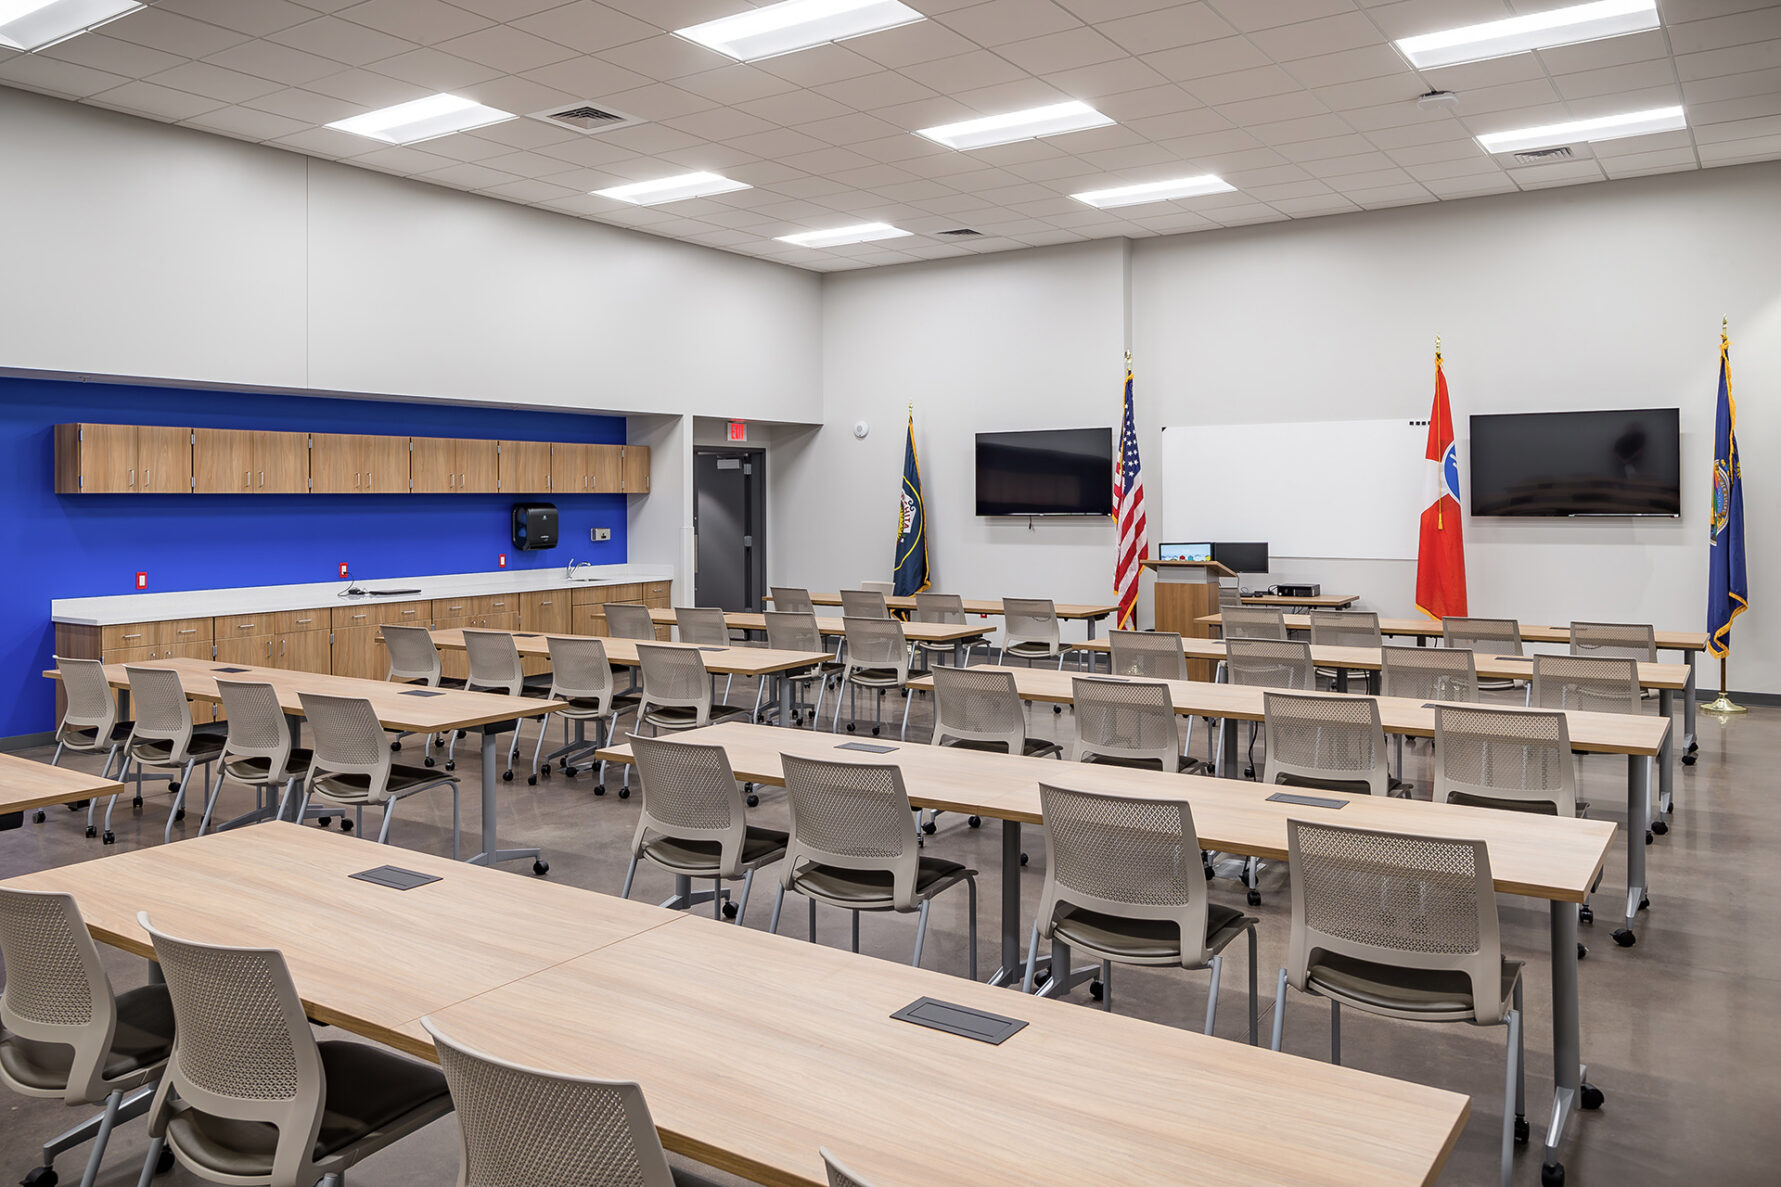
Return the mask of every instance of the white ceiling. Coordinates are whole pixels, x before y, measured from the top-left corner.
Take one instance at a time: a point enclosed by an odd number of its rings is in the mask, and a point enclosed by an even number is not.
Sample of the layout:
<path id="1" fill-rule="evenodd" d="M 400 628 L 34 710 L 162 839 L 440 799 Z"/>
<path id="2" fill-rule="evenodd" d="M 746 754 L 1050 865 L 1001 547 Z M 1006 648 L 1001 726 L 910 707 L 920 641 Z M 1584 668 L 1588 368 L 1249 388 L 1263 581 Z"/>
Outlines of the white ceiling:
<path id="1" fill-rule="evenodd" d="M 156 0 L 150 7 L 33 55 L 0 51 L 0 83 L 511 201 L 822 271 L 1117 236 L 1142 237 L 1781 158 L 1781 3 L 1761 0 L 1661 0 L 1662 30 L 1418 73 L 1389 44 L 1404 36 L 1560 6 L 1553 0 L 909 0 L 929 21 L 747 65 L 666 32 L 753 6 L 741 0 Z M 324 128 L 326 123 L 444 90 L 520 114 L 592 100 L 649 122 L 589 137 L 526 118 L 401 148 Z M 1505 168 L 1471 140 L 1478 133 L 1682 103 L 1690 130 L 1604 143 L 1565 163 Z M 1089 101 L 1118 126 L 958 153 L 910 134 L 915 129 L 1069 98 Z M 1219 173 L 1240 192 L 1104 212 L 1081 205 L 1068 193 L 1201 172 Z M 589 195 L 590 190 L 692 170 L 715 170 L 756 188 L 645 209 Z M 880 219 L 915 236 L 823 251 L 774 242 L 779 235 Z M 1424 113 L 1413 100 L 1433 88 L 1459 92 L 1457 111 Z M 961 226 L 983 233 L 962 242 L 933 236 Z"/>

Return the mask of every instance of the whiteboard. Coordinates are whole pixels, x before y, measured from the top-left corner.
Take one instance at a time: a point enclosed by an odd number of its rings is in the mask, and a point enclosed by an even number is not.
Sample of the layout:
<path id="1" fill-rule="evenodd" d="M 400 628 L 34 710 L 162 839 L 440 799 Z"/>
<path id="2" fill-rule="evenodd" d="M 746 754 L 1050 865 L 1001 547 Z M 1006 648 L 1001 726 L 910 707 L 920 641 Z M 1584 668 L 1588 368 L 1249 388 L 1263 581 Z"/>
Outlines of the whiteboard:
<path id="1" fill-rule="evenodd" d="M 1271 556 L 1370 559 L 1415 559 L 1421 511 L 1427 503 L 1426 423 L 1406 419 L 1174 426 L 1162 432 L 1162 536 L 1152 531 L 1152 541 L 1267 541 Z"/>

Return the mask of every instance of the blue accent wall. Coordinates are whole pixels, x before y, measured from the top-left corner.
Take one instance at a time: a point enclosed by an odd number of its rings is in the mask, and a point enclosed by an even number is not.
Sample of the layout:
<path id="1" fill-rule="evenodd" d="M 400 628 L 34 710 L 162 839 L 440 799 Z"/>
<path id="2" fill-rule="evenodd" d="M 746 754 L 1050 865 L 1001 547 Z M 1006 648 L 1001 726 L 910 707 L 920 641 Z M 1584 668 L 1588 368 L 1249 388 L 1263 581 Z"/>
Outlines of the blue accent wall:
<path id="1" fill-rule="evenodd" d="M 455 406 L 0 378 L 0 666 L 9 691 L 0 695 L 0 739 L 54 728 L 54 688 L 39 676 L 53 655 L 52 598 L 131 594 L 136 571 L 147 570 L 150 592 L 331 581 L 344 560 L 357 581 L 497 570 L 497 555 L 505 551 L 509 570 L 563 566 L 571 558 L 607 565 L 626 561 L 627 497 L 619 494 L 511 495 L 59 495 L 54 492 L 53 425 L 80 422 L 601 443 L 624 442 L 624 418 Z M 546 498 L 560 508 L 560 547 L 519 553 L 510 544 L 510 507 L 525 498 Z M 611 528 L 611 541 L 588 543 L 592 527 Z"/>

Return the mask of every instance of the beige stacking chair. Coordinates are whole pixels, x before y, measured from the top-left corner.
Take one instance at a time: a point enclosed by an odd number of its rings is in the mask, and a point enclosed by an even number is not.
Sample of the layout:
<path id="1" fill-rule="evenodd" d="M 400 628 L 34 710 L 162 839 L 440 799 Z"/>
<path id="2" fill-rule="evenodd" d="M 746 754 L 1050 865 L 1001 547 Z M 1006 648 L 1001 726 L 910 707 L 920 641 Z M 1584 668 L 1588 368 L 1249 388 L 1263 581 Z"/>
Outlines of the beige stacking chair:
<path id="1" fill-rule="evenodd" d="M 1194 761 L 1183 754 L 1170 690 L 1164 683 L 1101 677 L 1075 677 L 1072 682 L 1073 732 L 1067 758 L 1073 762 L 1092 762 L 1117 766 L 1151 768 L 1175 774 L 1190 768 Z"/>
<path id="2" fill-rule="evenodd" d="M 362 833 L 362 811 L 365 806 L 383 807 L 383 816 L 377 842 L 387 844 L 396 802 L 403 798 L 440 787 L 450 787 L 452 799 L 452 848 L 454 860 L 459 856 L 461 837 L 459 781 L 455 775 L 393 762 L 374 708 L 366 699 L 300 692 L 299 699 L 312 732 L 312 759 L 303 784 L 296 819 L 302 819 L 312 798 L 355 809 L 355 828 Z"/>
<path id="3" fill-rule="evenodd" d="M 800 587 L 781 587 L 776 586 L 769 588 L 775 612 L 815 614 L 815 607 L 811 599 L 808 589 Z"/>
<path id="4" fill-rule="evenodd" d="M 1000 662 L 1005 663 L 1010 656 L 1026 659 L 1030 666 L 1040 660 L 1056 659 L 1060 671 L 1065 659 L 1074 652 L 1080 665 L 1082 655 L 1093 655 L 1076 646 L 1063 644 L 1054 602 L 1050 599 L 1024 598 L 1004 598 L 1003 602 L 1004 618 L 1004 643 L 1000 652 Z"/>
<path id="5" fill-rule="evenodd" d="M 1377 612 L 1312 609 L 1309 614 L 1311 642 L 1313 646 L 1334 646 L 1379 649 L 1384 643 Z M 1364 681 L 1371 681 L 1370 670 L 1325 668 L 1321 667 L 1316 670 L 1318 677 L 1346 685 L 1357 671 Z"/>
<path id="6" fill-rule="evenodd" d="M 224 736 L 220 725 L 195 726 L 179 672 L 170 669 L 126 666 L 125 670 L 137 716 L 130 737 L 124 746 L 125 762 L 119 781 L 125 779 L 131 766 L 179 773 L 169 787 L 174 793 L 163 838 L 170 843 L 173 825 L 185 817 L 185 803 L 194 767 L 201 764 L 205 769 L 204 786 L 208 786 L 211 767 L 224 750 Z M 103 841 L 108 844 L 114 843 L 110 812 L 116 801 L 115 795 L 107 809 Z"/>
<path id="7" fill-rule="evenodd" d="M 465 690 L 500 693 L 507 696 L 542 695 L 552 678 L 547 674 L 526 676 L 513 634 L 505 631 L 464 628 L 462 632 L 465 644 L 468 672 L 465 682 Z M 517 720 L 498 726 L 503 731 L 511 726 L 512 732 L 502 777 L 504 781 L 512 781 L 514 763 L 521 735 L 521 722 Z M 488 746 L 497 735 L 484 732 L 481 743 Z M 541 734 L 547 724 L 548 713 L 540 716 Z"/>
<path id="8" fill-rule="evenodd" d="M 1524 654 L 1520 627 L 1517 620 L 1468 617 L 1443 617 L 1443 647 L 1466 648 L 1481 656 L 1520 656 Z M 1510 679 L 1495 679 L 1480 683 L 1483 690 L 1506 691 L 1524 687 L 1521 681 Z"/>
<path id="9" fill-rule="evenodd" d="M 1264 695 L 1266 749 L 1262 783 L 1382 795 L 1394 790 L 1386 765 L 1386 744 L 1377 702 L 1371 697 L 1304 694 L 1268 691 Z"/>
<path id="10" fill-rule="evenodd" d="M 962 598 L 956 594 L 922 592 L 915 595 L 916 608 L 912 617 L 915 622 L 948 625 L 966 625 L 969 621 L 964 611 Z M 926 656 L 930 668 L 935 657 L 953 655 L 955 644 L 949 641 L 917 641 L 914 646 Z M 993 649 L 986 635 L 974 635 L 961 640 L 967 665 L 974 649 L 981 647 L 988 653 Z"/>
<path id="11" fill-rule="evenodd" d="M 67 706 L 55 732 L 56 746 L 50 765 L 58 765 L 65 750 L 106 756 L 100 775 L 101 780 L 109 777 L 113 766 L 133 730 L 134 722 L 118 720 L 116 700 L 99 660 L 55 656 L 54 661 L 61 678 Z M 96 821 L 97 800 L 87 802 L 86 837 L 98 836 Z M 41 810 L 34 814 L 39 822 L 45 817 Z M 77 803 L 69 810 L 79 810 Z"/>
<path id="12" fill-rule="evenodd" d="M 873 736 L 881 733 L 884 695 L 892 689 L 904 691 L 905 703 L 901 735 L 906 738 L 908 717 L 911 706 L 907 689 L 910 655 L 902 624 L 893 619 L 847 617 L 843 620 L 846 640 L 841 678 L 831 732 L 838 730 L 843 692 L 851 688 L 850 699 L 853 703 L 847 728 L 850 733 L 856 729 L 858 691 L 864 689 L 870 694 L 876 693 Z"/>
<path id="13" fill-rule="evenodd" d="M 198 831 L 201 836 L 209 827 L 217 798 L 226 777 L 253 788 L 260 806 L 285 802 L 296 784 L 305 777 L 314 756 L 309 748 L 297 748 L 272 684 L 232 681 L 219 678 L 216 682 L 227 716 L 228 730 L 215 781 L 208 793 Z"/>
<path id="14" fill-rule="evenodd" d="M 817 653 L 825 652 L 824 640 L 814 612 L 773 610 L 763 614 L 769 649 Z M 838 661 L 829 660 L 804 669 L 780 674 L 780 678 L 791 682 L 794 695 L 793 722 L 780 724 L 798 725 L 805 708 L 809 708 L 811 725 L 819 721 L 823 701 L 830 684 L 840 678 L 845 666 Z M 757 692 L 755 715 L 758 721 L 763 711 L 762 699 L 767 686 L 764 680 Z M 808 690 L 813 683 L 818 690 L 814 704 L 808 699 Z"/>
<path id="15" fill-rule="evenodd" d="M 639 603 L 607 603 L 604 607 L 608 637 L 653 642 L 659 640 L 650 608 Z"/>
<path id="16" fill-rule="evenodd" d="M 1380 696 L 1430 702 L 1476 703 L 1481 698 L 1472 651 L 1464 648 L 1385 646 L 1381 648 Z M 1398 734 L 1392 739 L 1395 753 L 1395 777 L 1402 781 L 1404 777 L 1403 756 L 1406 743 L 1406 735 Z M 1407 789 L 1414 786 L 1405 780 L 1402 785 Z"/>
<path id="17" fill-rule="evenodd" d="M 551 663 L 551 684 L 547 699 L 566 703 L 551 714 L 565 722 L 565 744 L 539 760 L 548 728 L 540 728 L 529 784 L 535 785 L 540 774 L 548 776 L 553 763 L 560 763 L 563 775 L 571 777 L 577 773 L 576 762 L 591 756 L 610 741 L 620 715 L 637 707 L 638 697 L 619 693 L 601 640 L 581 636 L 545 637 Z M 573 725 L 591 722 L 599 726 L 595 739 L 577 742 L 566 736 Z M 594 793 L 603 796 L 607 762 L 600 761 Z"/>
<path id="18" fill-rule="evenodd" d="M 1061 748 L 1057 743 L 1027 735 L 1026 718 L 1014 676 L 1010 672 L 943 666 L 933 668 L 935 722 L 930 744 L 1029 756 L 1061 757 Z M 937 829 L 939 810 L 931 811 L 920 827 L 931 836 Z M 970 828 L 979 827 L 982 819 L 974 814 L 966 818 Z"/>
<path id="19" fill-rule="evenodd" d="M 427 687 L 464 688 L 464 680 L 442 677 L 442 659 L 427 627 L 415 625 L 386 624 L 378 628 L 384 641 L 389 659 L 389 669 L 386 679 L 393 682 L 414 683 Z M 446 770 L 455 769 L 455 745 L 458 735 L 454 730 L 448 744 Z M 435 765 L 432 751 L 435 738 L 429 734 L 423 753 L 423 765 L 430 767 Z M 400 734 L 391 749 L 399 750 L 401 740 L 407 734 Z"/>

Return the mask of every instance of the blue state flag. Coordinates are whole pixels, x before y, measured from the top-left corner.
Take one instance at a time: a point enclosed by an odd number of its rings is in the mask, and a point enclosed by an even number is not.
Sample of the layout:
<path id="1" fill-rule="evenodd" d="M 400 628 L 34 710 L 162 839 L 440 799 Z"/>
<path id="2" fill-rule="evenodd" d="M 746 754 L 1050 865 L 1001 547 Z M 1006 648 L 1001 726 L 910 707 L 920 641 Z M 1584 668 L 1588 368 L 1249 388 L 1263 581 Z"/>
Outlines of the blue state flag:
<path id="1" fill-rule="evenodd" d="M 930 583 L 925 525 L 925 513 L 917 453 L 913 437 L 913 417 L 911 412 L 907 431 L 905 455 L 898 505 L 898 528 L 895 559 L 894 592 L 896 596 L 909 596 L 927 589 Z"/>
<path id="2" fill-rule="evenodd" d="M 1731 395 L 1729 368 L 1729 338 L 1722 332 L 1716 420 L 1710 535 L 1707 614 L 1708 651 L 1719 658 L 1729 654 L 1731 625 L 1735 617 L 1749 607 L 1745 559 L 1741 464 L 1735 433 L 1736 407 Z"/>

